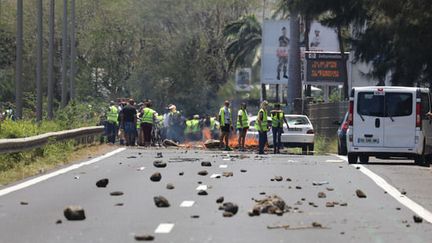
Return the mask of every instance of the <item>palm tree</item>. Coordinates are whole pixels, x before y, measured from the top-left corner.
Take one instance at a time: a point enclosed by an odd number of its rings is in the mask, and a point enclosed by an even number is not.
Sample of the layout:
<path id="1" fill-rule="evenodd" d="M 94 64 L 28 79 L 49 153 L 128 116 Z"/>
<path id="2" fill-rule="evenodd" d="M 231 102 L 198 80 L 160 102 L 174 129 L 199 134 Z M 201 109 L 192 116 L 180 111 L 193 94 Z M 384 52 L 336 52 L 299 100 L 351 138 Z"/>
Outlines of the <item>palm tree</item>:
<path id="1" fill-rule="evenodd" d="M 257 56 L 262 39 L 262 30 L 261 25 L 256 18 L 255 15 L 246 15 L 233 22 L 227 25 L 224 30 L 224 35 L 228 42 L 228 45 L 225 52 L 227 57 L 229 61 L 229 65 L 230 69 L 243 66 L 250 65 L 252 64 L 254 58 Z"/>

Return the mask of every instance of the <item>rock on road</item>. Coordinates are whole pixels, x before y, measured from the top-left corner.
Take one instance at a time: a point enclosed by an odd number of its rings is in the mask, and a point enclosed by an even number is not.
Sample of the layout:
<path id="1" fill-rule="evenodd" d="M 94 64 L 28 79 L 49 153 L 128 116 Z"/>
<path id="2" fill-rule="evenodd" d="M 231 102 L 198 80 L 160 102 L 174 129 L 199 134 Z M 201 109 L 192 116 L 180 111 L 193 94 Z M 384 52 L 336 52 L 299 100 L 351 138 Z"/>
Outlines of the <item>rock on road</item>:
<path id="1" fill-rule="evenodd" d="M 271 155 L 260 156 L 248 153 L 171 149 L 150 149 L 130 148 L 91 164 L 86 165 L 13 192 L 0 196 L 0 242 L 135 242 L 139 240 L 151 240 L 155 242 L 432 242 L 432 226 L 429 222 L 415 223 L 413 219 L 414 213 L 392 197 L 357 169 L 336 156 Z M 432 176 L 429 169 L 403 164 L 372 164 L 366 166 L 380 175 L 399 190 L 406 190 L 408 196 L 431 212 L 432 208 L 431 198 Z M 284 212 L 270 214 L 251 212 L 258 201 L 274 195 L 280 197 L 286 204 Z M 85 220 L 67 220 L 63 213 L 66 207 L 76 205 L 85 210 Z M 97 187 L 96 182 L 105 178 L 110 180 L 106 187 Z M 168 207 L 157 207 L 154 202 L 163 198 Z M 215 201 L 222 197 L 226 207 L 238 206 L 238 208 L 221 210 L 225 206 Z M 166 162 L 166 167 L 155 167 L 154 161 Z M 160 180 L 149 180 L 158 171 L 161 176 Z M 356 190 L 361 190 L 367 197 L 359 198 Z M 197 174 L 205 169 L 208 173 L 204 175 Z M 156 158 L 159 152 L 163 153 L 163 158 Z M 420 180 L 422 188 L 416 188 Z"/>

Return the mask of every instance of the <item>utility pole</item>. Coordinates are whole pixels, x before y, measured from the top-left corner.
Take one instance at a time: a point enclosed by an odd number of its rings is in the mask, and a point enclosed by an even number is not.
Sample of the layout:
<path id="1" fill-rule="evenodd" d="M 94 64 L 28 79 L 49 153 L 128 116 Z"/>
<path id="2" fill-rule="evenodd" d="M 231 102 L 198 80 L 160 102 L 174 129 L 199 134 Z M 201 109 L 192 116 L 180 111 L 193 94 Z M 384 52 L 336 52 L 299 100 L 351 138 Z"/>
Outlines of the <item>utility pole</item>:
<path id="1" fill-rule="evenodd" d="M 16 43 L 16 80 L 15 87 L 16 91 L 15 95 L 16 109 L 16 115 L 17 119 L 22 119 L 22 108 L 23 104 L 22 95 L 22 67 L 23 63 L 22 59 L 23 41 L 23 0 L 17 0 L 17 13 L 16 20 L 17 24 Z"/>
<path id="2" fill-rule="evenodd" d="M 36 79 L 36 121 L 40 122 L 42 119 L 42 54 L 43 42 L 42 38 L 43 24 L 42 20 L 43 16 L 43 0 L 37 0 L 37 50 Z"/>
<path id="3" fill-rule="evenodd" d="M 67 6 L 68 2 L 67 0 L 63 0 L 63 19 L 62 40 L 62 67 L 61 82 L 62 80 L 61 87 L 61 107 L 64 108 L 67 104 L 67 52 L 67 41 L 68 37 L 67 32 L 68 23 L 67 16 Z"/>
<path id="4" fill-rule="evenodd" d="M 75 16 L 76 18 L 75 11 L 75 0 L 71 0 L 71 53 L 70 60 L 71 64 L 70 69 L 70 99 L 73 100 L 76 98 L 75 95 L 75 85 L 76 65 L 76 23 Z"/>
<path id="5" fill-rule="evenodd" d="M 51 120 L 53 119 L 53 103 L 54 79 L 54 74 L 53 70 L 54 60 L 54 50 L 55 20 L 55 0 L 50 0 L 49 11 L 50 11 L 49 16 L 49 43 L 48 64 L 48 102 L 47 100 L 48 105 L 48 109 L 47 111 L 48 115 L 48 119 Z"/>
<path id="6" fill-rule="evenodd" d="M 264 83 L 261 83 L 261 101 L 266 100 L 267 98 L 266 89 L 266 85 Z M 265 16 L 266 4 L 266 0 L 263 0 L 263 4 L 262 19 L 262 26 L 263 26 L 262 30 L 264 33 L 264 26 Z M 263 47 L 261 47 L 261 52 L 263 49 Z M 264 53 L 261 53 L 261 57 L 263 54 Z M 263 80 L 261 80 L 261 82 L 265 81 Z M 262 78 L 262 75 L 261 76 Z"/>
<path id="7" fill-rule="evenodd" d="M 293 106 L 295 98 L 301 98 L 302 90 L 300 71 L 301 71 L 300 62 L 300 48 L 299 43 L 300 39 L 299 16 L 298 10 L 292 10 L 290 18 L 290 33 L 289 56 L 289 69 L 288 92 L 287 101 L 289 110 L 293 110 L 294 106 Z"/>

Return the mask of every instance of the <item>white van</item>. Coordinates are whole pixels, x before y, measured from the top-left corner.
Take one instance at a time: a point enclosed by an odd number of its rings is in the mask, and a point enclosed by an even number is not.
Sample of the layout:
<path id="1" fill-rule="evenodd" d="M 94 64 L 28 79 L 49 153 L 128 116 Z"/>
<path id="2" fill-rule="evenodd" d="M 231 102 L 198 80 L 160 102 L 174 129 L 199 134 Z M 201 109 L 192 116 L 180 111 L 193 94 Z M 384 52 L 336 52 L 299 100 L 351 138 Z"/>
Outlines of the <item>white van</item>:
<path id="1" fill-rule="evenodd" d="M 432 120 L 426 115 L 431 109 L 431 102 L 429 88 L 401 87 L 372 86 L 374 87 L 356 87 L 351 90 L 349 107 L 347 139 L 348 159 L 349 163 L 357 163 L 358 157 L 361 163 L 367 163 L 369 160 L 369 156 L 375 156 L 379 158 L 400 157 L 405 157 L 414 159 L 417 164 L 429 166 L 432 153 Z"/>

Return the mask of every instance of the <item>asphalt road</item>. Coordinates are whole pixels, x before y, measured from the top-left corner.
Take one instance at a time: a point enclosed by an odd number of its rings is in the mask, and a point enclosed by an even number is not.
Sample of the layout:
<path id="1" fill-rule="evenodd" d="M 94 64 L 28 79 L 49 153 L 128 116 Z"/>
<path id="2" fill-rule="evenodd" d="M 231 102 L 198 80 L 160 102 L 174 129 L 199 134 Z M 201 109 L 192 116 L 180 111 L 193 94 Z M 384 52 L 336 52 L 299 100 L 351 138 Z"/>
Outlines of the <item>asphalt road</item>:
<path id="1" fill-rule="evenodd" d="M 21 189 L 5 194 L 9 188 L 0 188 L 0 242 L 135 242 L 134 235 L 139 234 L 149 234 L 155 237 L 153 242 L 432 242 L 432 225 L 425 220 L 421 223 L 413 223 L 414 212 L 403 205 L 358 169 L 337 156 L 269 155 L 259 157 L 250 153 L 223 152 L 198 150 L 154 149 L 149 150 L 134 148 L 120 152 L 96 162 L 91 162 L 78 168 L 50 178 L 32 178 L 41 182 L 26 187 L 30 180 L 11 185 Z M 365 166 L 399 190 L 406 192 L 406 196 L 423 206 L 428 212 L 432 211 L 432 174 L 430 169 L 411 165 L 405 161 L 378 162 L 378 159 Z M 254 199 L 263 199 L 268 195 L 279 195 L 289 207 L 289 211 L 280 216 L 267 214 L 251 217 L 247 213 L 256 205 Z M 69 205 L 80 205 L 85 209 L 86 219 L 82 221 L 67 221 L 62 212 Z M 236 203 L 240 210 L 232 217 L 224 217 L 215 200 L 222 195 L 226 201 Z M 152 197 L 160 195 L 166 197 L 171 206 L 167 208 L 156 208 Z M 95 187 L 96 180 L 108 177 L 109 183 L 106 188 Z M 198 196 L 197 186 L 207 186 L 208 196 Z M 163 179 L 159 182 L 152 182 L 149 178 L 155 172 L 160 172 Z M 167 162 L 167 168 L 155 168 L 152 163 L 156 160 Z M 224 172 L 234 172 L 232 177 L 211 178 Z M 356 194 L 357 189 L 362 190 L 368 198 L 359 198 Z M 211 161 L 212 167 L 201 167 L 201 161 Z M 289 225 L 289 228 L 268 229 L 268 226 Z M 112 191 L 123 191 L 123 196 L 110 196 Z M 206 169 L 209 175 L 201 176 L 196 173 Z M 276 176 L 283 176 L 283 181 L 270 181 Z M 172 183 L 176 188 L 172 190 L 166 189 L 167 183 Z M 163 152 L 163 158 L 155 159 L 157 152 Z M 324 192 L 327 198 L 318 198 L 318 192 Z M 335 207 L 326 207 L 327 202 L 336 202 Z M 329 182 L 316 187 L 312 182 Z M 311 227 L 312 222 L 318 222 L 322 227 Z M 182 203 L 190 207 L 179 207 Z M 194 214 L 200 218 L 191 218 Z M 245 158 L 237 157 L 243 154 Z"/>

